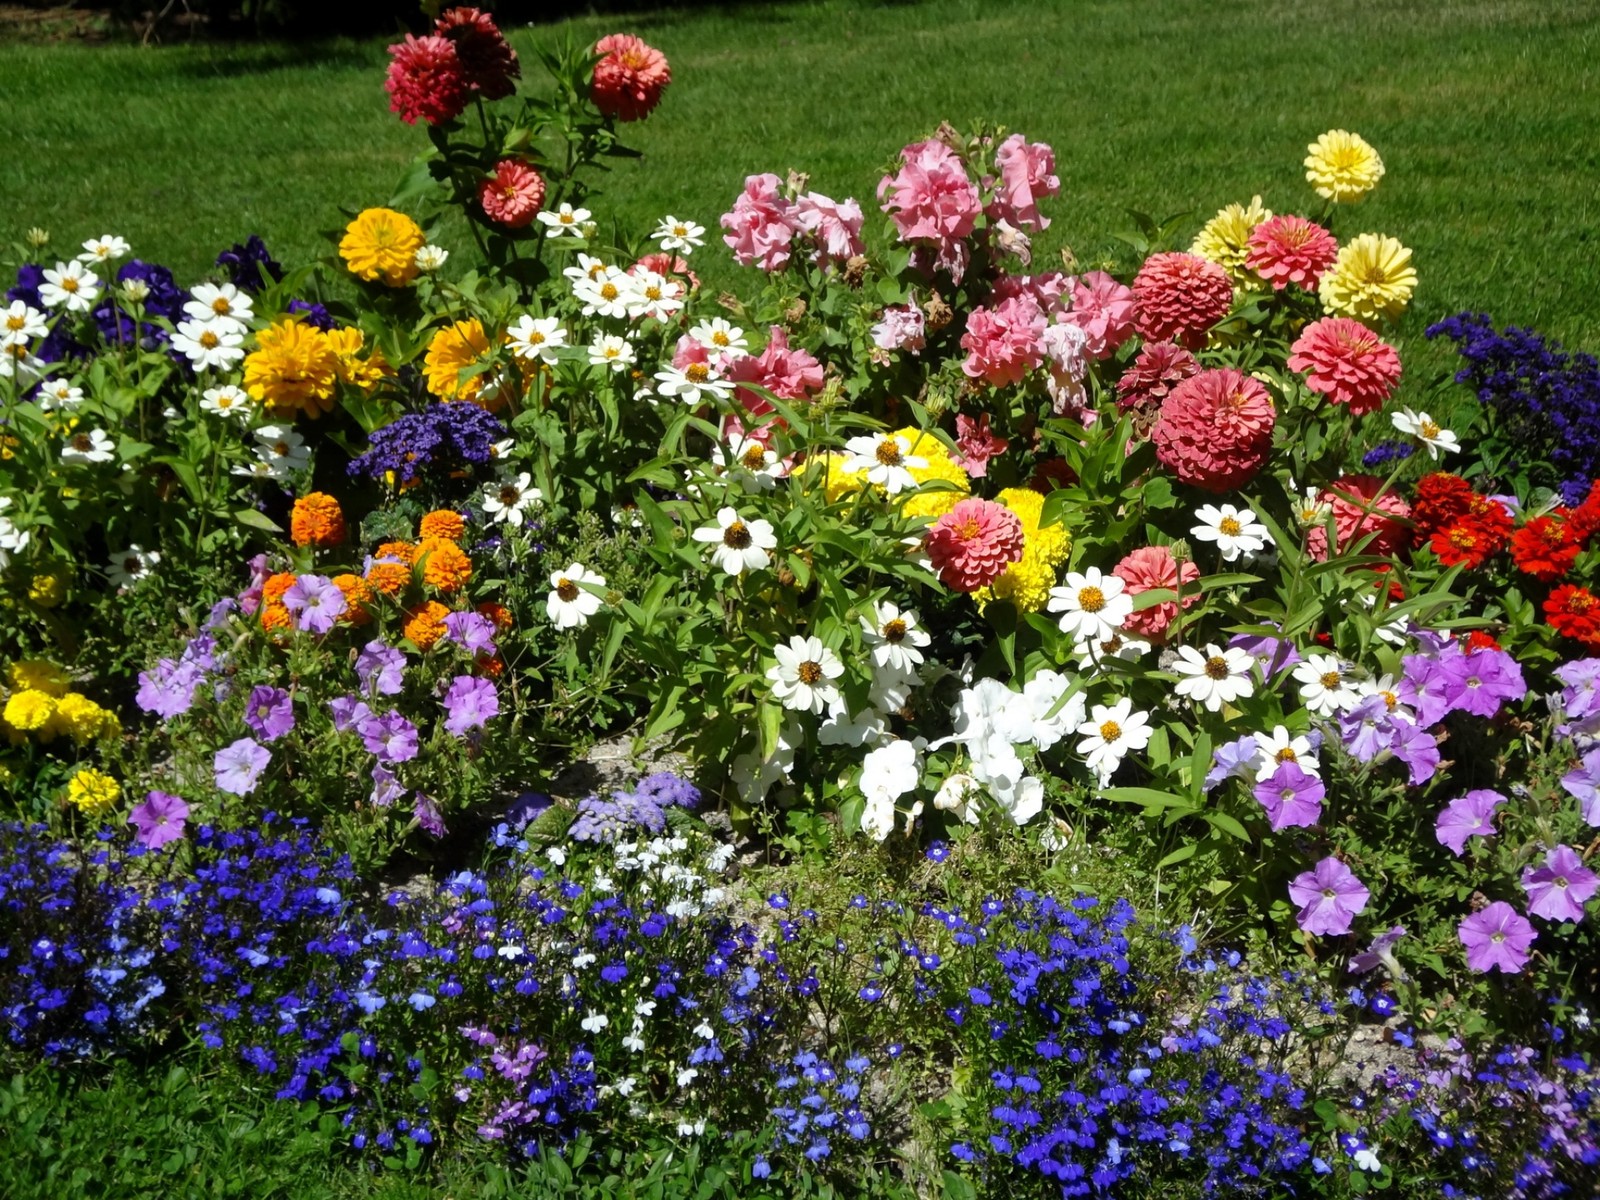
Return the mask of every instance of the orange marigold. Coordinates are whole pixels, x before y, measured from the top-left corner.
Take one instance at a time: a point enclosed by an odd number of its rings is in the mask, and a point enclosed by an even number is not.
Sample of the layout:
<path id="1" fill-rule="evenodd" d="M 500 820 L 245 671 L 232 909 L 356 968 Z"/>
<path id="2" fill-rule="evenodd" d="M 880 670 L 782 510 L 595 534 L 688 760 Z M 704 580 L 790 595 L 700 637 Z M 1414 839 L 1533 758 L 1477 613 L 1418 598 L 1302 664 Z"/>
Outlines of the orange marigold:
<path id="1" fill-rule="evenodd" d="M 325 548 L 338 545 L 344 540 L 346 532 L 345 520 L 338 501 L 330 495 L 320 492 L 312 492 L 295 500 L 291 516 L 291 539 L 297 547 L 313 546 Z"/>
<path id="2" fill-rule="evenodd" d="M 270 575 L 263 585 L 262 593 L 264 606 L 281 603 L 283 597 L 296 581 L 297 577 L 293 572 L 281 572 Z"/>
<path id="3" fill-rule="evenodd" d="M 424 516 L 419 525 L 419 533 L 422 538 L 443 538 L 458 542 L 466 526 L 460 514 L 452 510 L 443 509 L 432 511 Z"/>
<path id="4" fill-rule="evenodd" d="M 263 629 L 270 632 L 281 630 L 286 631 L 292 627 L 291 615 L 282 603 L 272 603 L 263 605 L 261 612 L 261 624 Z"/>
<path id="5" fill-rule="evenodd" d="M 483 602 L 476 606 L 476 611 L 487 617 L 493 622 L 500 633 L 508 632 L 513 627 L 513 619 L 509 610 L 501 604 L 494 602 Z"/>
<path id="6" fill-rule="evenodd" d="M 399 596 L 409 585 L 412 578 L 412 568 L 407 564 L 395 562 L 374 562 L 366 573 L 365 580 L 376 593 L 391 597 Z"/>
<path id="7" fill-rule="evenodd" d="M 408 612 L 403 627 L 404 634 L 418 649 L 426 653 L 445 633 L 444 619 L 449 615 L 450 610 L 436 601 L 428 601 Z"/>
<path id="8" fill-rule="evenodd" d="M 374 559 L 394 558 L 409 565 L 414 565 L 417 558 L 417 548 L 409 542 L 400 541 L 381 543 L 374 552 Z"/>
<path id="9" fill-rule="evenodd" d="M 340 617 L 340 622 L 352 625 L 363 625 L 371 620 L 370 604 L 374 597 L 374 587 L 359 575 L 345 573 L 333 577 L 332 582 L 344 594 L 347 604 L 346 612 Z"/>
<path id="10" fill-rule="evenodd" d="M 470 579 L 472 572 L 472 564 L 470 559 L 454 541 L 440 537 L 431 537 L 423 540 L 417 548 L 418 560 L 422 563 L 423 581 L 445 594 L 452 594 L 460 590 Z"/>

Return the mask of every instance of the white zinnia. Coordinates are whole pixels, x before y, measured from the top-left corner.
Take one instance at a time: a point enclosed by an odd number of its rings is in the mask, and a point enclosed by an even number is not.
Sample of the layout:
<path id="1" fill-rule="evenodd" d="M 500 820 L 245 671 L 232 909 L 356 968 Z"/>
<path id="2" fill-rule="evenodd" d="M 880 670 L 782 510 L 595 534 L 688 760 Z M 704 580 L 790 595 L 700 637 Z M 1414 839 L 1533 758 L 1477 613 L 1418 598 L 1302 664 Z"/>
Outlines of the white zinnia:
<path id="1" fill-rule="evenodd" d="M 839 691 L 832 681 L 843 675 L 844 667 L 838 656 L 815 636 L 805 637 L 794 635 L 788 644 L 774 646 L 776 665 L 768 669 L 766 676 L 772 684 L 773 695 L 788 709 L 817 714 L 839 698 Z"/>
<path id="2" fill-rule="evenodd" d="M 108 234 L 97 238 L 90 239 L 82 243 L 83 251 L 77 257 L 78 261 L 90 266 L 119 259 L 129 254 L 131 249 L 130 244 L 120 236 Z"/>
<path id="3" fill-rule="evenodd" d="M 253 302 L 250 296 L 241 292 L 232 282 L 219 285 L 207 284 L 196 285 L 191 292 L 192 299 L 186 302 L 183 311 L 196 324 L 206 324 L 218 321 L 232 321 L 241 325 L 253 318 Z"/>
<path id="4" fill-rule="evenodd" d="M 869 483 L 883 488 L 890 496 L 916 487 L 917 481 L 910 468 L 924 468 L 928 465 L 926 457 L 910 455 L 911 444 L 904 435 L 884 434 L 857 437 L 848 440 L 845 448 L 850 453 L 842 468 L 846 473 L 864 472 Z"/>
<path id="5" fill-rule="evenodd" d="M 96 429 L 86 432 L 76 432 L 68 438 L 61 455 L 63 462 L 98 464 L 109 462 L 115 457 L 115 444 L 109 436 L 101 430 Z"/>
<path id="6" fill-rule="evenodd" d="M 220 318 L 209 322 L 181 321 L 172 337 L 172 347 L 186 356 L 197 372 L 212 368 L 226 369 L 244 358 L 246 353 L 242 346 L 244 327 L 234 320 Z"/>
<path id="7" fill-rule="evenodd" d="M 200 402 L 200 408 L 204 411 L 220 417 L 230 417 L 242 420 L 249 417 L 253 402 L 246 392 L 237 386 L 229 384 L 206 389 Z"/>
<path id="8" fill-rule="evenodd" d="M 1122 698 L 1110 706 L 1095 704 L 1088 720 L 1079 726 L 1077 732 L 1085 737 L 1076 748 L 1091 769 L 1097 772 L 1101 787 L 1106 786 L 1125 755 L 1131 750 L 1142 749 L 1147 746 L 1153 733 L 1146 713 L 1134 711 L 1131 698 Z"/>
<path id="9" fill-rule="evenodd" d="M 1224 649 L 1214 644 L 1207 644 L 1202 652 L 1189 645 L 1181 646 L 1172 670 L 1184 677 L 1173 688 L 1178 695 L 1187 697 L 1212 712 L 1219 712 L 1225 705 L 1253 694 L 1254 687 L 1251 675 L 1254 659 L 1243 650 L 1232 647 Z"/>
<path id="10" fill-rule="evenodd" d="M 564 203 L 555 211 L 540 211 L 535 218 L 548 230 L 547 236 L 554 238 L 564 235 L 580 238 L 584 237 L 583 226 L 590 220 L 592 215 L 589 210 L 582 208 L 575 208 L 570 204 Z"/>
<path id="11" fill-rule="evenodd" d="M 689 331 L 690 338 L 714 353 L 743 354 L 749 348 L 745 332 L 742 328 L 732 325 L 724 318 L 719 317 L 692 326 Z"/>
<path id="12" fill-rule="evenodd" d="M 414 255 L 414 262 L 420 272 L 430 273 L 441 269 L 449 258 L 449 251 L 439 246 L 431 244 L 426 244 L 418 249 Z"/>
<path id="13" fill-rule="evenodd" d="M 43 313 L 31 307 L 21 300 L 15 300 L 0 315 L 0 346 L 22 345 L 35 338 L 41 338 L 47 335 L 48 329 Z"/>
<path id="14" fill-rule="evenodd" d="M 39 406 L 42 411 L 49 412 L 57 409 L 72 410 L 82 403 L 84 396 L 82 389 L 72 385 L 68 380 L 54 379 L 41 384 L 37 396 Z"/>
<path id="15" fill-rule="evenodd" d="M 564 570 L 551 573 L 552 588 L 547 597 L 547 615 L 558 630 L 582 627 L 603 605 L 602 597 L 590 589 L 604 587 L 606 580 L 575 561 Z"/>
<path id="16" fill-rule="evenodd" d="M 704 526 L 692 531 L 693 540 L 716 545 L 711 555 L 712 561 L 730 575 L 738 575 L 747 570 L 760 570 L 771 563 L 771 552 L 777 544 L 771 523 L 763 519 L 744 522 L 733 507 L 724 507 L 718 510 L 715 524 Z"/>
<path id="17" fill-rule="evenodd" d="M 556 317 L 536 318 L 529 314 L 524 314 L 507 331 L 507 342 L 514 355 L 526 362 L 540 362 L 552 366 L 558 359 L 557 351 L 567 345 L 567 331 Z"/>
<path id="18" fill-rule="evenodd" d="M 1049 611 L 1063 614 L 1058 622 L 1061 630 L 1078 641 L 1103 641 L 1113 636 L 1133 610 L 1133 598 L 1125 592 L 1126 582 L 1120 577 L 1092 567 L 1083 573 L 1067 572 L 1064 584 L 1052 588 L 1047 606 Z"/>
<path id="19" fill-rule="evenodd" d="M 1257 749 L 1256 776 L 1258 782 L 1267 779 L 1285 762 L 1294 762 L 1304 771 L 1313 775 L 1319 774 L 1320 764 L 1308 737 L 1291 735 L 1285 726 L 1278 725 L 1269 733 L 1257 733 L 1253 735 Z"/>
<path id="20" fill-rule="evenodd" d="M 1204 505 L 1196 510 L 1197 523 L 1190 531 L 1192 536 L 1199 540 L 1213 542 L 1217 545 L 1223 562 L 1234 562 L 1242 556 L 1250 557 L 1257 554 L 1267 545 L 1268 535 L 1251 509 L 1225 505 Z"/>
<path id="21" fill-rule="evenodd" d="M 148 576 L 161 557 L 158 552 L 143 550 L 139 545 L 132 545 L 127 549 L 110 557 L 107 574 L 111 582 L 119 588 L 128 587 Z"/>
<path id="22" fill-rule="evenodd" d="M 871 648 L 872 658 L 879 667 L 905 673 L 914 673 L 924 658 L 920 648 L 930 644 L 930 636 L 917 626 L 918 617 L 914 610 L 901 610 L 894 604 L 885 601 L 875 604 L 872 617 L 861 617 L 864 639 Z"/>
<path id="23" fill-rule="evenodd" d="M 682 221 L 674 216 L 668 215 L 662 219 L 657 229 L 651 234 L 652 238 L 658 241 L 663 251 L 677 251 L 686 255 L 704 244 L 705 227 L 691 221 Z"/>
<path id="24" fill-rule="evenodd" d="M 43 270 L 44 281 L 39 287 L 40 297 L 49 308 L 65 307 L 68 312 L 88 312 L 99 293 L 99 278 L 78 260 L 68 263 L 58 262 L 56 268 Z"/>
<path id="25" fill-rule="evenodd" d="M 712 448 L 713 462 L 724 471 L 728 479 L 737 481 L 746 493 L 774 490 L 777 481 L 787 473 L 787 467 L 765 443 L 747 435 L 734 435 L 726 451 L 720 444 Z"/>
<path id="26" fill-rule="evenodd" d="M 1295 666 L 1292 677 L 1301 684 L 1300 696 L 1310 710 L 1320 716 L 1329 716 L 1356 703 L 1360 697 L 1346 678 L 1346 669 L 1336 656 L 1323 654 L 1310 654 L 1305 661 Z"/>
<path id="27" fill-rule="evenodd" d="M 638 268 L 636 274 L 632 276 L 633 284 L 627 299 L 627 312 L 631 319 L 649 318 L 665 322 L 684 307 L 683 288 L 679 284 L 652 270 Z"/>
<path id="28" fill-rule="evenodd" d="M 622 318 L 629 316 L 629 305 L 634 299 L 634 279 L 620 271 L 606 266 L 597 277 L 586 276 L 574 282 L 573 293 L 583 306 L 583 315 Z"/>
<path id="29" fill-rule="evenodd" d="M 1456 452 L 1462 449 L 1456 434 L 1440 426 L 1425 412 L 1418 413 L 1408 408 L 1404 408 L 1399 412 L 1392 415 L 1392 423 L 1396 429 L 1416 438 L 1428 449 L 1431 459 L 1437 460 L 1442 452 Z"/>
<path id="30" fill-rule="evenodd" d="M 484 496 L 482 507 L 492 520 L 520 527 L 524 519 L 524 510 L 543 499 L 540 490 L 531 486 L 531 475 L 524 471 L 514 479 L 506 479 L 489 487 Z"/>
<path id="31" fill-rule="evenodd" d="M 625 370 L 636 362 L 636 353 L 632 345 L 623 337 L 616 335 L 601 335 L 588 348 L 590 365 L 608 366 L 615 371 Z"/>
<path id="32" fill-rule="evenodd" d="M 709 399 L 727 399 L 732 393 L 733 385 L 722 379 L 717 368 L 705 363 L 690 363 L 681 368 L 669 365 L 655 375 L 658 384 L 657 391 L 662 395 L 676 398 L 692 407 Z"/>

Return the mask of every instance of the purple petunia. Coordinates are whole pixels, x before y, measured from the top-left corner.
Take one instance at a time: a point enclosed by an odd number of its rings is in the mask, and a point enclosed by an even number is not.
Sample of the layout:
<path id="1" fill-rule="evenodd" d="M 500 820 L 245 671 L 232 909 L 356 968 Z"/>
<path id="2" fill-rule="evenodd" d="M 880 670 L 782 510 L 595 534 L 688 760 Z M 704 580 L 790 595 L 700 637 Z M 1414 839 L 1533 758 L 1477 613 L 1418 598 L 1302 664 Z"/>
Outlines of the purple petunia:
<path id="1" fill-rule="evenodd" d="M 1387 749 L 1399 760 L 1408 766 L 1410 784 L 1415 786 L 1427 781 L 1435 774 L 1441 760 L 1437 741 L 1433 735 L 1419 725 L 1407 720 L 1391 717 L 1387 729 L 1388 736 Z"/>
<path id="2" fill-rule="evenodd" d="M 1393 955 L 1393 948 L 1407 933 L 1403 926 L 1396 925 L 1389 930 L 1376 936 L 1365 952 L 1352 956 L 1348 966 L 1349 971 L 1357 974 L 1369 972 L 1382 964 L 1397 978 L 1403 978 L 1404 974 Z"/>
<path id="3" fill-rule="evenodd" d="M 370 798 L 374 805 L 380 807 L 389 807 L 406 794 L 406 789 L 399 782 L 393 772 L 380 763 L 373 767 L 372 772 L 374 787 Z"/>
<path id="4" fill-rule="evenodd" d="M 1558 845 L 1550 851 L 1541 867 L 1524 869 L 1521 882 L 1529 897 L 1528 912 L 1551 920 L 1580 922 L 1584 915 L 1584 905 L 1600 887 L 1600 878 L 1586 867 L 1577 852 L 1565 845 Z"/>
<path id="5" fill-rule="evenodd" d="M 1578 720 L 1600 714 L 1600 658 L 1589 658 L 1568 663 L 1556 668 L 1553 673 L 1564 685 L 1562 696 L 1563 712 L 1568 719 Z"/>
<path id="6" fill-rule="evenodd" d="M 1388 723 L 1390 709 L 1383 695 L 1371 695 L 1361 700 L 1354 706 L 1336 714 L 1342 743 L 1353 758 L 1362 763 L 1370 762 L 1388 745 L 1389 737 Z"/>
<path id="7" fill-rule="evenodd" d="M 1487 718 L 1495 716 L 1502 704 L 1522 699 L 1528 691 L 1520 667 L 1508 652 L 1492 648 L 1484 648 L 1463 655 L 1458 667 L 1459 692 L 1453 704 L 1456 709 Z"/>
<path id="8" fill-rule="evenodd" d="M 293 703 L 289 693 L 283 689 L 265 685 L 253 688 L 248 699 L 244 718 L 247 725 L 262 741 L 271 742 L 291 731 L 295 725 Z"/>
<path id="9" fill-rule="evenodd" d="M 491 656 L 496 653 L 494 638 L 496 628 L 493 621 L 482 613 L 471 611 L 457 611 L 449 614 L 444 621 L 446 636 L 473 657 Z"/>
<path id="10" fill-rule="evenodd" d="M 367 749 L 385 763 L 395 763 L 407 761 L 418 756 L 418 728 L 408 719 L 398 713 L 391 712 L 362 721 L 357 728 Z"/>
<path id="11" fill-rule="evenodd" d="M 215 786 L 221 791 L 240 796 L 247 795 L 255 789 L 262 773 L 270 763 L 270 752 L 249 737 L 237 740 L 216 753 L 214 763 Z"/>
<path id="12" fill-rule="evenodd" d="M 379 639 L 367 643 L 357 657 L 355 669 L 363 688 L 384 695 L 397 695 L 403 690 L 406 659 L 402 651 L 388 646 Z"/>
<path id="13" fill-rule="evenodd" d="M 1600 746 L 1585 753 L 1579 765 L 1563 776 L 1560 781 L 1562 788 L 1580 802 L 1584 821 L 1592 827 L 1600 828 Z"/>
<path id="14" fill-rule="evenodd" d="M 488 720 L 499 713 L 499 703 L 497 690 L 491 681 L 466 675 L 456 676 L 443 700 L 447 713 L 445 729 L 458 738 L 473 729 L 484 727 Z"/>
<path id="15" fill-rule="evenodd" d="M 413 814 L 420 828 L 434 838 L 443 838 L 447 832 L 441 809 L 433 799 L 419 792 L 414 801 Z"/>
<path id="16" fill-rule="evenodd" d="M 283 606 L 295 617 L 298 630 L 324 635 L 331 630 L 338 619 L 348 608 L 348 602 L 342 590 L 328 578 L 316 575 L 300 575 L 282 597 Z"/>
<path id="17" fill-rule="evenodd" d="M 1440 844 L 1446 846 L 1459 858 L 1464 852 L 1469 837 L 1489 837 L 1495 835 L 1492 820 L 1496 808 L 1508 801 L 1504 795 L 1489 789 L 1477 789 L 1449 802 L 1436 819 L 1436 837 Z"/>
<path id="18" fill-rule="evenodd" d="M 204 678 L 204 671 L 195 663 L 184 663 L 168 658 L 162 658 L 154 670 L 138 673 L 139 686 L 135 699 L 137 705 L 144 711 L 168 720 L 187 713 L 193 704 L 196 690 Z"/>
<path id="19" fill-rule="evenodd" d="M 1253 793 L 1268 814 L 1271 829 L 1276 832 L 1286 828 L 1314 826 L 1320 819 L 1326 790 L 1319 777 L 1307 772 L 1294 761 L 1286 761 L 1278 766 L 1271 775 L 1257 783 Z"/>
<path id="20" fill-rule="evenodd" d="M 332 713 L 335 730 L 340 733 L 345 733 L 358 728 L 365 722 L 373 718 L 374 714 L 364 700 L 352 695 L 347 695 L 329 700 L 329 707 Z"/>
<path id="21" fill-rule="evenodd" d="M 1254 772 L 1258 755 L 1258 749 L 1255 737 L 1248 734 L 1218 747 L 1213 751 L 1213 764 L 1204 781 L 1204 790 L 1209 791 L 1228 778 L 1247 777 Z"/>
<path id="22" fill-rule="evenodd" d="M 133 809 L 129 817 L 129 823 L 135 826 L 135 840 L 147 849 L 156 849 L 183 837 L 189 806 L 179 797 L 168 793 L 151 790 L 144 801 Z"/>
<path id="23" fill-rule="evenodd" d="M 1345 864 L 1332 856 L 1320 860 L 1312 870 L 1301 873 L 1290 882 L 1289 893 L 1292 902 L 1301 907 L 1296 919 L 1301 929 L 1312 934 L 1340 935 L 1348 932 L 1354 916 L 1365 910 L 1371 894 Z"/>
<path id="24" fill-rule="evenodd" d="M 1458 938 L 1466 948 L 1468 968 L 1479 973 L 1497 969 L 1508 974 L 1517 974 L 1528 961 L 1530 944 L 1538 937 L 1533 926 L 1510 905 L 1502 901 L 1496 901 L 1464 920 L 1458 928 Z"/>

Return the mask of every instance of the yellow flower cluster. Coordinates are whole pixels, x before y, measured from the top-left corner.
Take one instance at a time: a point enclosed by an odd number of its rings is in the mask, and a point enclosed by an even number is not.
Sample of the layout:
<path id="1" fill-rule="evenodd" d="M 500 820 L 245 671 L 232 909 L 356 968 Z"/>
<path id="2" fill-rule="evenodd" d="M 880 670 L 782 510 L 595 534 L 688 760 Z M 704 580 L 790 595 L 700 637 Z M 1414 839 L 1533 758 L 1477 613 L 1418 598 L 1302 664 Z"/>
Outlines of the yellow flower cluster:
<path id="1" fill-rule="evenodd" d="M 926 459 L 927 466 L 910 468 L 910 473 L 919 485 L 937 481 L 952 486 L 936 488 L 920 488 L 907 495 L 901 506 L 902 513 L 908 516 L 935 519 L 947 512 L 970 493 L 970 480 L 966 472 L 955 460 L 943 442 L 932 434 L 913 427 L 904 427 L 893 431 L 894 436 L 905 438 L 910 446 L 909 455 Z"/>
<path id="2" fill-rule="evenodd" d="M 358 355 L 365 343 L 361 330 L 347 327 L 326 332 L 295 318 L 284 318 L 257 335 L 258 349 L 248 355 L 243 363 L 245 391 L 279 418 L 292 418 L 300 411 L 315 419 L 334 408 L 336 383 L 341 381 L 369 392 L 392 371 L 380 350 L 375 347 L 365 360 Z"/>
<path id="3" fill-rule="evenodd" d="M 1010 566 L 993 584 L 973 594 L 980 609 L 994 599 L 1007 599 L 1021 612 L 1036 612 L 1045 609 L 1051 588 L 1055 585 L 1057 568 L 1066 561 L 1071 547 L 1070 534 L 1060 523 L 1041 528 L 1040 521 L 1044 496 L 1029 488 L 1009 488 L 1000 492 L 995 501 L 1019 517 L 1024 533 L 1024 550 L 1022 558 Z"/>
<path id="4" fill-rule="evenodd" d="M 1248 239 L 1256 226 L 1272 218 L 1273 213 L 1263 207 L 1261 196 L 1255 195 L 1247 207 L 1237 203 L 1230 204 L 1222 209 L 1201 229 L 1190 249 L 1191 253 L 1222 266 L 1235 286 L 1247 286 L 1260 281 L 1246 266 L 1249 250 Z"/>
<path id="5" fill-rule="evenodd" d="M 1375 149 L 1358 135 L 1344 130 L 1332 130 L 1323 134 L 1308 147 L 1308 157 L 1304 160 L 1308 180 L 1319 195 L 1335 202 L 1355 202 L 1375 188 L 1385 172 L 1384 164 Z"/>
<path id="6" fill-rule="evenodd" d="M 76 772 L 68 783 L 68 800 L 86 816 L 95 817 L 103 815 L 115 806 L 120 798 L 120 786 L 114 778 L 94 768 L 84 768 Z"/>
<path id="7" fill-rule="evenodd" d="M 391 287 L 402 287 L 412 282 L 419 273 L 415 255 L 425 242 L 423 232 L 414 220 L 405 214 L 386 208 L 372 208 L 363 211 L 348 225 L 337 249 L 351 272 L 359 278 L 369 281 L 379 280 Z"/>
<path id="8" fill-rule="evenodd" d="M 1380 318 L 1397 319 L 1409 304 L 1417 284 L 1417 274 L 1411 262 L 1412 252 L 1393 237 L 1372 233 L 1357 236 L 1340 249 L 1334 266 L 1321 277 L 1318 296 L 1327 311 L 1370 323 Z"/>
<path id="9" fill-rule="evenodd" d="M 44 744 L 65 733 L 79 744 L 120 734 L 121 726 L 116 715 L 82 694 L 68 691 L 68 678 L 62 668 L 41 660 L 13 662 L 9 672 L 11 693 L 0 710 L 0 730 L 12 744 L 21 744 L 29 734 Z"/>
<path id="10" fill-rule="evenodd" d="M 489 375 L 486 371 L 464 378 L 460 372 L 476 365 L 490 351 L 490 342 L 481 321 L 475 318 L 456 322 L 437 331 L 431 339 L 424 360 L 427 385 L 430 392 L 441 399 L 479 401 Z"/>

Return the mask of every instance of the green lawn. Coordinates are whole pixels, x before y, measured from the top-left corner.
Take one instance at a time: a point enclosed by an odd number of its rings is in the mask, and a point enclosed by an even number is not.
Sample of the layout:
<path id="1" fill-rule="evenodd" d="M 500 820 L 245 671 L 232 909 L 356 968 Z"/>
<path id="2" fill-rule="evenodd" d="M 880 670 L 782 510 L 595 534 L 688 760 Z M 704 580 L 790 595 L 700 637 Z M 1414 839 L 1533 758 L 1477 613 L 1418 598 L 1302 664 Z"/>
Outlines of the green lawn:
<path id="1" fill-rule="evenodd" d="M 1422 283 L 1403 331 L 1412 381 L 1418 384 L 1451 356 L 1417 346 L 1425 323 L 1467 306 L 1540 328 L 1575 345 L 1600 349 L 1600 268 L 1593 235 L 1600 173 L 1600 9 L 1579 0 L 1474 0 L 1426 9 L 1360 0 L 1240 0 L 1225 7 L 1182 0 L 1082 3 L 933 0 L 924 4 L 834 0 L 572 22 L 515 31 L 517 45 L 631 27 L 670 55 L 676 81 L 659 113 L 634 132 L 646 159 L 621 166 L 604 205 L 628 226 L 641 229 L 668 211 L 713 225 L 750 171 L 805 169 L 819 190 L 872 202 L 877 177 L 898 148 L 947 118 L 959 125 L 993 121 L 1054 144 L 1065 188 L 1044 250 L 1068 243 L 1086 260 L 1110 249 L 1127 207 L 1162 215 L 1192 209 L 1196 224 L 1221 204 L 1260 192 L 1276 211 L 1311 207 L 1300 165 L 1306 143 L 1330 126 L 1357 129 L 1381 150 L 1389 174 L 1342 232 L 1390 231 L 1414 248 Z M 0 169 L 4 241 L 38 223 L 67 245 L 108 230 L 129 237 L 138 252 L 194 278 L 219 248 L 255 230 L 290 263 L 325 248 L 318 232 L 342 223 L 338 208 L 382 202 L 424 136 L 389 114 L 381 85 L 385 39 L 320 46 L 0 46 L 0 102 L 9 138 Z M 696 265 L 715 287 L 738 276 L 715 242 Z"/>

